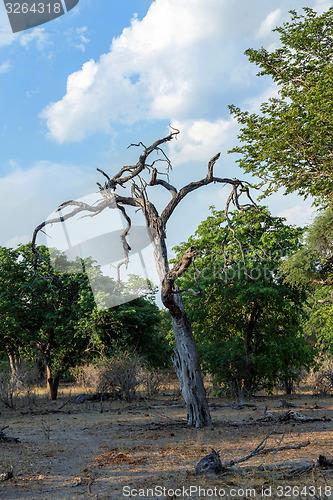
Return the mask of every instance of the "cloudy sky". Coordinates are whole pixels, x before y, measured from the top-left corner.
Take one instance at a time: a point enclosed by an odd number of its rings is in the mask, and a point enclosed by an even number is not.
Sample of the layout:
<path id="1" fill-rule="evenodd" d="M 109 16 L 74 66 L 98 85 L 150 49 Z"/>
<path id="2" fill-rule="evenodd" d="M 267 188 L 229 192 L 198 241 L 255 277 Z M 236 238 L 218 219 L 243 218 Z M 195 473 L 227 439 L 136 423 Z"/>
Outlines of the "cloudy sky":
<path id="1" fill-rule="evenodd" d="M 248 178 L 235 165 L 235 158 L 225 152 L 237 143 L 237 124 L 229 117 L 228 104 L 234 103 L 244 109 L 257 110 L 261 102 L 277 92 L 269 78 L 257 78 L 256 67 L 248 63 L 244 51 L 249 47 L 277 47 L 278 39 L 271 29 L 289 19 L 289 9 L 301 10 L 305 4 L 321 13 L 332 4 L 324 0 L 191 0 L 128 0 L 121 2 L 106 0 L 80 0 L 78 6 L 65 15 L 40 27 L 12 35 L 3 3 L 0 3 L 0 152 L 0 197 L 2 205 L 0 244 L 11 246 L 30 240 L 34 227 L 46 218 L 61 202 L 90 195 L 96 191 L 96 181 L 103 181 L 96 168 L 105 169 L 111 176 L 123 165 L 136 162 L 139 149 L 126 149 L 129 144 L 141 141 L 147 145 L 167 134 L 169 124 L 182 130 L 178 140 L 171 143 L 167 150 L 174 165 L 171 181 L 178 187 L 190 181 L 204 177 L 208 160 L 219 151 L 223 154 L 216 166 L 216 176 Z M 209 205 L 224 207 L 228 189 L 220 186 L 212 186 L 193 193 L 174 214 L 168 233 L 169 247 L 186 239 L 207 215 Z M 311 219 L 311 203 L 293 196 L 284 197 L 279 192 L 266 201 L 274 215 L 284 215 L 290 223 L 302 225 Z M 167 201 L 165 192 L 159 192 L 157 202 Z"/>

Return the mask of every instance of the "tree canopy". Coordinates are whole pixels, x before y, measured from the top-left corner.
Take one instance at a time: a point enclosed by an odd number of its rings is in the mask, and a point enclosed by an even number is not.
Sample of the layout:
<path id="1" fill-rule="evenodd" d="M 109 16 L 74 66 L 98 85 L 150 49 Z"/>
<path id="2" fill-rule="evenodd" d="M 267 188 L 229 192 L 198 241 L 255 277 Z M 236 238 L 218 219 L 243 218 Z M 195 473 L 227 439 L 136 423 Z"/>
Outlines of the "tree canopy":
<path id="1" fill-rule="evenodd" d="M 272 217 L 266 208 L 262 207 L 257 210 L 230 213 L 228 226 L 225 213 L 212 209 L 212 215 L 200 224 L 194 236 L 175 249 L 180 253 L 191 244 L 200 252 L 191 274 L 184 275 L 180 280 L 182 289 L 191 290 L 186 294 L 185 303 L 190 315 L 204 366 L 212 373 L 218 383 L 235 393 L 251 393 L 261 386 L 270 389 L 280 380 L 289 388 L 292 381 L 297 379 L 297 370 L 310 365 L 312 357 L 311 348 L 305 342 L 302 330 L 303 304 L 304 295 L 300 289 L 293 288 L 284 282 L 280 267 L 285 257 L 299 248 L 302 229 L 286 225 L 283 218 Z M 201 294 L 192 294 L 198 289 Z"/>
<path id="2" fill-rule="evenodd" d="M 333 188 L 333 6 L 326 12 L 319 16 L 310 8 L 304 8 L 303 15 L 291 10 L 291 20 L 274 30 L 280 34 L 280 47 L 270 53 L 266 48 L 248 49 L 245 53 L 261 70 L 258 75 L 269 75 L 277 86 L 278 95 L 261 104 L 260 113 L 250 113 L 242 110 L 234 105 L 230 106 L 231 112 L 241 125 L 240 144 L 230 151 L 242 155 L 237 161 L 244 171 L 258 176 L 261 180 L 258 185 L 265 186 L 264 194 L 267 195 L 283 187 L 285 194 L 296 192 L 305 197 L 312 196 L 318 205 L 332 205 Z"/>

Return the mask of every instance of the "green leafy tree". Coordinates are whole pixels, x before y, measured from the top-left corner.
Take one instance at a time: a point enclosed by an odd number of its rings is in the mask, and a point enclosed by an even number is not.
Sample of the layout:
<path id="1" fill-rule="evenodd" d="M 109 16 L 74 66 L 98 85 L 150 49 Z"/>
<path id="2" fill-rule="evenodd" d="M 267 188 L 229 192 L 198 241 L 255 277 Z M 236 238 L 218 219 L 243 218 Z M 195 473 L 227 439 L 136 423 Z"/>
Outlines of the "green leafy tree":
<path id="1" fill-rule="evenodd" d="M 333 249 L 332 245 L 333 239 L 333 211 L 328 209 L 316 217 L 312 224 L 308 227 L 303 245 L 301 249 L 285 261 L 283 266 L 286 279 L 294 286 L 303 286 L 308 295 L 306 307 L 309 315 L 308 319 L 305 325 L 306 332 L 309 338 L 315 343 L 319 345 L 322 351 L 329 349 L 333 352 Z"/>
<path id="2" fill-rule="evenodd" d="M 234 105 L 230 106 L 231 112 L 242 127 L 239 137 L 241 144 L 230 151 L 242 154 L 238 162 L 245 171 L 257 175 L 261 180 L 260 185 L 266 185 L 265 195 L 269 194 L 282 187 L 286 193 L 296 192 L 305 197 L 309 195 L 313 196 L 317 204 L 331 205 L 333 189 L 333 61 L 333 6 L 326 12 L 319 16 L 310 8 L 304 8 L 304 15 L 290 10 L 292 20 L 273 30 L 280 34 L 280 47 L 270 53 L 266 48 L 248 49 L 245 53 L 251 61 L 260 67 L 259 75 L 269 75 L 278 86 L 278 95 L 261 104 L 260 114 L 243 111 Z"/>
<path id="3" fill-rule="evenodd" d="M 83 272 L 81 262 L 69 262 L 63 254 L 55 255 L 56 265 L 50 276 L 48 268 L 49 264 L 48 249 L 41 247 L 37 248 L 44 258 L 44 265 L 32 283 L 33 269 L 33 255 L 29 245 L 24 245 L 15 250 L 0 248 L 0 317 L 1 321 L 0 334 L 0 350 L 7 353 L 10 359 L 18 360 L 22 357 L 33 360 L 37 353 L 47 369 L 47 386 L 50 399 L 56 399 L 60 380 L 64 373 L 104 350 L 110 349 L 115 342 L 126 348 L 134 348 L 153 365 L 163 364 L 166 352 L 161 337 L 158 332 L 159 310 L 153 300 L 152 286 L 147 288 L 145 292 L 149 298 L 142 296 L 131 302 L 114 308 L 98 311 L 96 307 L 89 280 L 99 280 L 98 302 L 102 304 L 105 296 L 110 302 L 110 295 L 127 294 L 127 291 L 119 287 L 111 278 L 102 276 L 98 267 L 94 267 L 89 260 L 85 260 Z"/>
<path id="4" fill-rule="evenodd" d="M 271 390 L 278 381 L 282 381 L 290 393 L 292 381 L 297 379 L 297 371 L 304 366 L 310 366 L 312 359 L 312 349 L 305 342 L 302 329 L 303 296 L 301 291 L 284 283 L 280 270 L 280 265 L 286 255 L 297 250 L 302 229 L 283 224 L 285 219 L 271 216 L 264 206 L 258 211 L 251 210 L 230 214 L 228 224 L 224 213 L 212 208 L 212 215 L 200 224 L 194 236 L 175 249 L 180 253 L 190 245 L 194 245 L 199 251 L 192 274 L 181 278 L 181 288 L 189 291 L 186 295 L 185 303 L 189 311 L 204 366 L 211 372 L 218 383 L 236 394 L 252 393 L 261 386 Z"/>
<path id="5" fill-rule="evenodd" d="M 103 353 L 107 356 L 111 356 L 115 350 L 134 352 L 141 357 L 150 368 L 161 368 L 169 366 L 171 359 L 171 350 L 167 341 L 161 330 L 160 325 L 161 321 L 160 312 L 156 303 L 149 301 L 143 297 L 139 297 L 129 303 L 122 304 L 114 308 L 101 311 L 94 310 L 90 318 L 86 323 L 86 328 L 92 332 L 100 339 L 103 347 Z"/>
<path id="6" fill-rule="evenodd" d="M 0 247 L 0 351 L 8 356 L 13 374 L 19 368 L 22 346 L 28 343 L 30 338 L 30 332 L 26 321 L 28 304 L 20 299 L 25 285 L 29 279 L 29 272 L 24 262 L 21 258 L 20 250 L 15 250 L 4 247 Z"/>
<path id="7" fill-rule="evenodd" d="M 83 327 L 84 323 L 91 314 L 95 306 L 94 298 L 90 288 L 88 277 L 85 272 L 78 273 L 79 262 L 71 263 L 63 256 L 59 254 L 56 258 L 60 261 L 65 272 L 54 272 L 50 281 L 46 268 L 32 283 L 33 269 L 33 254 L 29 245 L 25 245 L 18 248 L 19 263 L 26 271 L 25 280 L 20 282 L 21 293 L 16 297 L 16 301 L 20 301 L 19 308 L 24 309 L 23 322 L 30 335 L 20 343 L 20 353 L 26 358 L 33 360 L 38 353 L 40 358 L 46 367 L 49 399 L 56 399 L 60 380 L 64 373 L 78 364 L 92 349 L 95 345 L 94 338 L 89 337 Z M 41 246 L 39 250 L 44 257 L 46 264 L 48 261 L 48 250 Z M 11 340 L 15 344 L 16 336 L 16 331 L 11 331 Z"/>

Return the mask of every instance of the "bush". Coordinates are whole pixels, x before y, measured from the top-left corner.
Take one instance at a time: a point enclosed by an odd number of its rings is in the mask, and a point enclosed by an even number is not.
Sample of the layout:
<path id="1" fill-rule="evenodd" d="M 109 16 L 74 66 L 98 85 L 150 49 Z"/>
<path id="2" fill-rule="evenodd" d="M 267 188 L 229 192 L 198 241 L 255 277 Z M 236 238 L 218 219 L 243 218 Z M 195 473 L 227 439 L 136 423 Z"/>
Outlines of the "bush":
<path id="1" fill-rule="evenodd" d="M 78 383 L 90 388 L 94 391 L 103 394 L 107 393 L 115 399 L 120 398 L 129 402 L 135 399 L 137 387 L 141 384 L 142 358 L 135 354 L 124 351 L 119 351 L 111 357 L 106 358 L 92 365 L 85 366 L 78 370 L 76 375 L 76 379 Z"/>
<path id="2" fill-rule="evenodd" d="M 86 391 L 87 390 L 91 390 L 97 393 L 98 386 L 99 386 L 103 370 L 101 362 L 93 364 L 85 365 L 80 367 L 73 370 L 73 375 L 77 384 L 84 387 Z"/>
<path id="3" fill-rule="evenodd" d="M 18 369 L 12 374 L 7 363 L 2 362 L 2 369 L 0 375 L 0 400 L 7 408 L 16 409 L 19 398 L 23 396 L 26 398 L 25 403 L 35 402 L 35 394 L 32 390 L 33 378 L 33 371 L 22 361 Z"/>
<path id="4" fill-rule="evenodd" d="M 318 363 L 319 367 L 316 371 L 312 371 L 309 375 L 306 381 L 308 384 L 312 386 L 314 394 L 319 395 L 325 395 L 333 393 L 333 355 L 327 355 Z"/>
<path id="5" fill-rule="evenodd" d="M 148 398 L 157 395 L 161 390 L 166 388 L 170 381 L 170 370 L 151 370 L 143 368 L 141 372 L 141 382 L 145 389 Z"/>
<path id="6" fill-rule="evenodd" d="M 122 398 L 129 402 L 135 399 L 137 386 L 140 384 L 140 371 L 142 363 L 142 358 L 127 352 L 122 352 L 105 361 L 98 388 L 98 392 L 119 393 Z"/>

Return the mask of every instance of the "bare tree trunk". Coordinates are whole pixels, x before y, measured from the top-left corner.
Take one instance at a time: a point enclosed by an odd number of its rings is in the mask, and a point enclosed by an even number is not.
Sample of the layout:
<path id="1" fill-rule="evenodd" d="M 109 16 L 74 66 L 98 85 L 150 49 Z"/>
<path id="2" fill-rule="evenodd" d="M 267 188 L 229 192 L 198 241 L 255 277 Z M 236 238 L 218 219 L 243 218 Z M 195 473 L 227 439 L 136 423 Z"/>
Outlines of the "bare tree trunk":
<path id="1" fill-rule="evenodd" d="M 57 398 L 58 388 L 60 380 L 60 376 L 58 375 L 52 376 L 51 370 L 50 369 L 48 365 L 47 368 L 47 387 L 49 400 L 56 400 Z"/>
<path id="2" fill-rule="evenodd" d="M 44 385 L 45 382 L 46 368 L 42 355 L 39 352 L 36 356 L 35 361 L 36 381 L 38 385 Z"/>
<path id="3" fill-rule="evenodd" d="M 10 365 L 12 377 L 18 376 L 17 375 L 20 370 L 22 361 L 21 358 L 11 354 L 8 354 Z"/>
<path id="4" fill-rule="evenodd" d="M 197 347 L 194 339 L 190 322 L 186 315 L 183 307 L 181 294 L 176 297 L 177 306 L 184 312 L 179 318 L 173 318 L 173 327 L 176 343 L 175 355 L 173 359 L 180 385 L 180 389 L 187 408 L 188 425 L 192 425 L 196 427 L 208 426 L 212 423 L 205 391 Z"/>
<path id="5" fill-rule="evenodd" d="M 195 341 L 192 331 L 191 324 L 185 312 L 181 293 L 174 293 L 179 291 L 174 284 L 175 279 L 180 276 L 185 269 L 190 265 L 193 257 L 185 257 L 186 264 L 176 271 L 176 265 L 170 272 L 167 259 L 167 252 L 164 238 L 159 232 L 154 232 L 152 240 L 157 271 L 162 285 L 162 302 L 169 311 L 172 317 L 173 325 L 173 330 L 176 342 L 175 354 L 173 360 L 179 382 L 182 395 L 186 405 L 187 411 L 188 425 L 199 427 L 210 425 L 212 423 L 205 391 L 197 347 Z"/>
<path id="6" fill-rule="evenodd" d="M 17 355 L 8 354 L 11 372 L 11 383 L 13 388 L 17 388 L 21 386 L 22 378 L 22 360 L 21 358 L 16 356 Z"/>

